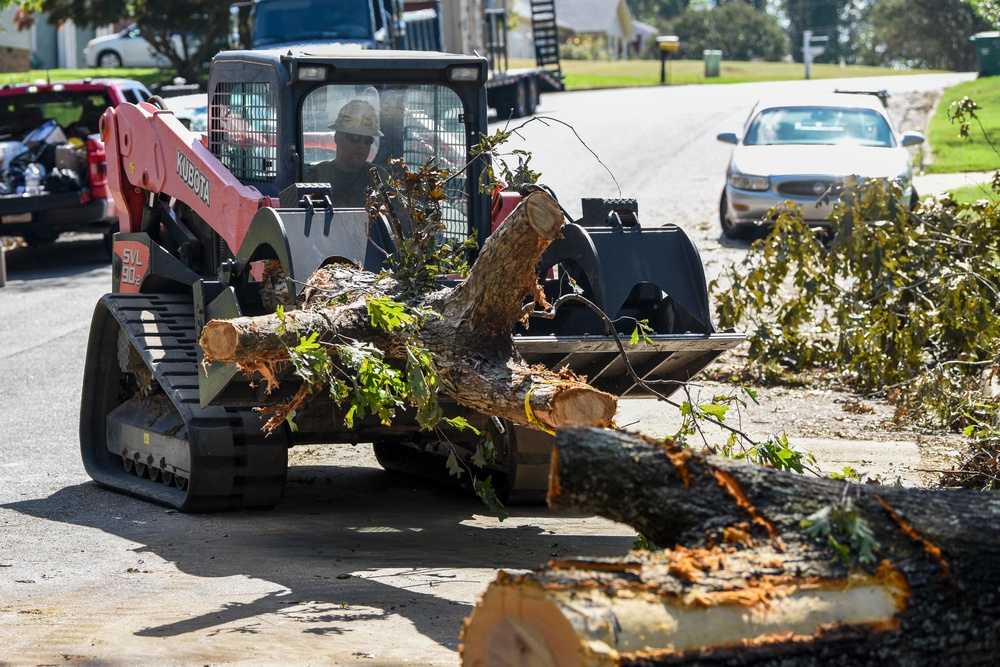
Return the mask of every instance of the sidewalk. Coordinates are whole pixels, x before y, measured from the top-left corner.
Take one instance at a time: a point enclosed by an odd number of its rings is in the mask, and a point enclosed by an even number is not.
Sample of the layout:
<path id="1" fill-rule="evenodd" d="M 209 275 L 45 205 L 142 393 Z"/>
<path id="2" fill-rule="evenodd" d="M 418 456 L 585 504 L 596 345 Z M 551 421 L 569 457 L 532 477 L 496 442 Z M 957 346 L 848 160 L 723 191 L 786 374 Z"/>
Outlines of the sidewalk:
<path id="1" fill-rule="evenodd" d="M 984 189 L 989 192 L 989 184 L 993 177 L 993 172 L 963 172 L 963 173 L 915 175 L 912 180 L 918 195 L 922 198 L 930 195 L 939 194 L 952 189 L 980 184 L 984 184 Z"/>

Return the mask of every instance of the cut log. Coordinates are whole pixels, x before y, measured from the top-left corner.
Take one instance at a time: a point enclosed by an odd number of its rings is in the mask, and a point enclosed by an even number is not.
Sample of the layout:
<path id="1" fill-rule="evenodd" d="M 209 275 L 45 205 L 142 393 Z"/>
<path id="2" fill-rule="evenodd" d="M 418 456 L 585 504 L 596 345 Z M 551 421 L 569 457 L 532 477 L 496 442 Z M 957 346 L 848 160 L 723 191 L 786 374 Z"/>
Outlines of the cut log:
<path id="1" fill-rule="evenodd" d="M 517 576 L 501 574 L 488 589 L 463 629 L 463 665 L 767 665 L 991 665 L 1000 646 L 1000 557 L 1000 500 L 992 494 L 863 485 L 802 476 L 699 453 L 618 431 L 580 428 L 559 430 L 548 499 L 553 508 L 576 513 L 592 513 L 627 523 L 668 551 L 632 553 L 623 559 L 554 561 L 534 572 Z M 860 548 L 837 530 L 810 536 L 801 521 L 826 507 L 842 507 L 845 498 L 870 529 L 876 545 L 871 563 L 859 563 Z M 849 546 L 847 564 L 831 545 L 830 536 Z"/>
<path id="2" fill-rule="evenodd" d="M 456 288 L 438 290 L 409 305 L 435 311 L 441 318 L 427 318 L 414 340 L 411 332 L 379 330 L 371 325 L 367 306 L 369 299 L 378 298 L 407 301 L 400 285 L 390 277 L 381 277 L 344 265 L 321 268 L 310 279 L 301 307 L 285 311 L 283 319 L 273 315 L 209 321 L 203 329 L 200 340 L 207 361 L 234 362 L 247 372 L 260 371 L 273 378 L 270 368 L 289 359 L 288 349 L 296 346 L 301 338 L 316 334 L 319 342 L 332 343 L 346 339 L 365 341 L 380 349 L 386 358 L 405 361 L 407 344 L 428 350 L 445 393 L 464 406 L 529 427 L 548 430 L 575 425 L 611 425 L 617 406 L 617 398 L 590 386 L 571 373 L 528 366 L 517 356 L 510 335 L 521 314 L 526 299 L 543 300 L 535 272 L 539 256 L 558 234 L 563 222 L 563 211 L 548 193 L 536 192 L 528 195 L 486 242 L 467 279 Z"/>

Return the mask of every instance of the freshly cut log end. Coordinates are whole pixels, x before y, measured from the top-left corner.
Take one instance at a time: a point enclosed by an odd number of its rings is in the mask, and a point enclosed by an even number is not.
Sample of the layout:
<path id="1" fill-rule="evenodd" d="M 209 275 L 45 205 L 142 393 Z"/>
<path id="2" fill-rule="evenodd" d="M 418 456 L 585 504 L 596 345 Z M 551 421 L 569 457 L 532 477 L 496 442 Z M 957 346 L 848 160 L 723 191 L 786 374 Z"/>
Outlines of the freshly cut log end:
<path id="1" fill-rule="evenodd" d="M 584 425 L 606 427 L 612 424 L 617 408 L 617 399 L 611 395 L 588 386 L 568 387 L 558 394 L 560 399 L 553 411 L 553 421 L 562 427 Z"/>
<path id="2" fill-rule="evenodd" d="M 553 378 L 543 383 L 534 385 L 528 392 L 525 398 L 528 421 L 536 420 L 549 429 L 584 426 L 607 427 L 611 425 L 617 410 L 617 397 L 584 384 L 572 381 L 560 381 Z"/>
<path id="3" fill-rule="evenodd" d="M 539 236 L 548 241 L 554 240 L 558 235 L 563 223 L 563 215 L 562 210 L 554 199 L 545 192 L 536 192 L 529 194 L 525 201 L 529 223 Z"/>
<path id="4" fill-rule="evenodd" d="M 229 361 L 233 360 L 240 344 L 240 337 L 236 328 L 227 320 L 211 320 L 205 326 L 201 335 L 201 344 L 203 349 L 210 350 L 213 358 L 220 361 Z"/>
<path id="5" fill-rule="evenodd" d="M 809 641 L 839 640 L 852 634 L 865 635 L 876 644 L 879 634 L 899 630 L 898 612 L 905 608 L 908 591 L 902 579 L 889 573 L 838 580 L 801 579 L 784 577 L 758 579 L 760 585 L 734 590 L 731 586 L 689 585 L 685 594 L 664 591 L 663 565 L 671 558 L 670 553 L 651 555 L 643 565 L 633 560 L 551 562 L 547 568 L 514 578 L 502 573 L 488 589 L 463 628 L 462 667 L 610 667 L 628 664 L 663 665 L 689 660 L 696 665 L 699 655 L 746 652 L 750 647 L 768 646 L 773 654 L 796 653 Z"/>
<path id="6" fill-rule="evenodd" d="M 479 604 L 463 625 L 461 651 L 462 667 L 578 667 L 585 664 L 601 664 L 584 662 L 577 634 L 554 602 L 540 586 L 529 580 L 513 577 L 501 571 L 496 582 L 488 588 Z"/>

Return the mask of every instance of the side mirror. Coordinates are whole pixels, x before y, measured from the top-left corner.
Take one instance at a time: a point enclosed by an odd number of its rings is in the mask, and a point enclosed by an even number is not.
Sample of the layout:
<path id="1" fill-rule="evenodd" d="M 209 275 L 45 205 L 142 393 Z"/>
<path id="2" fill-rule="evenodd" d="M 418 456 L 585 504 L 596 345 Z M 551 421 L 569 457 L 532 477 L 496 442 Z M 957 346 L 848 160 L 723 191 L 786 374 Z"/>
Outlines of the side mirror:
<path id="1" fill-rule="evenodd" d="M 724 143 L 734 144 L 738 144 L 739 140 L 736 134 L 732 132 L 725 132 L 717 135 L 717 140 Z"/>
<path id="2" fill-rule="evenodd" d="M 923 134 L 919 132 L 909 130 L 903 132 L 901 136 L 901 145 L 904 147 L 921 144 L 926 140 Z"/>

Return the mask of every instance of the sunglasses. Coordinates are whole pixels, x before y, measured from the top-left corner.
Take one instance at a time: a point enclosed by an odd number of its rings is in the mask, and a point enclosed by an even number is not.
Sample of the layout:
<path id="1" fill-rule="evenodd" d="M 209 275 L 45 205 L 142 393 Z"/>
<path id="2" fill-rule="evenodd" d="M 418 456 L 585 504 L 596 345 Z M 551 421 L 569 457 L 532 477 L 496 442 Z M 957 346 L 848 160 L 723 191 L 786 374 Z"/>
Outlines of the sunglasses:
<path id="1" fill-rule="evenodd" d="M 368 146 L 371 146 L 375 141 L 374 137 L 363 135 L 352 134 L 346 133 L 340 133 L 345 139 L 351 143 L 357 144 L 363 142 Z"/>

